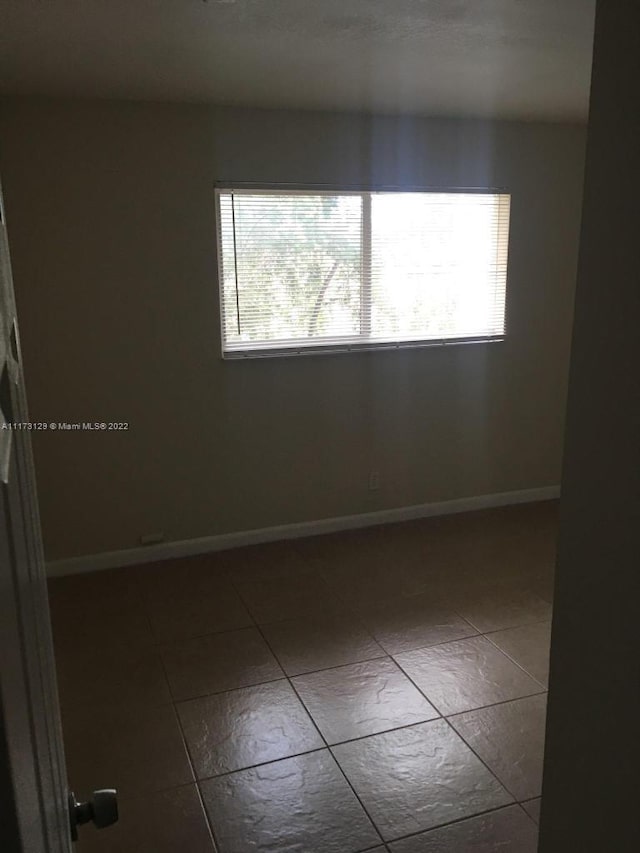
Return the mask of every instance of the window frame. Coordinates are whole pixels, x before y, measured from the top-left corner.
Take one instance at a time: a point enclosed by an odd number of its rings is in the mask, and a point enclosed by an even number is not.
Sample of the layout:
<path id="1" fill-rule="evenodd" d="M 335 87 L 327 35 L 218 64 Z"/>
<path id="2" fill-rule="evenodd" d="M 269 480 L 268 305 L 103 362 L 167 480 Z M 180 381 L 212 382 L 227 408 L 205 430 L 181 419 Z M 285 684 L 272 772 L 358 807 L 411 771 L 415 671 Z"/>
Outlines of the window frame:
<path id="1" fill-rule="evenodd" d="M 340 354 L 345 353 L 412 349 L 479 344 L 494 344 L 504 342 L 507 336 L 508 320 L 509 263 L 510 251 L 512 194 L 509 189 L 502 187 L 444 187 L 436 186 L 299 184 L 223 181 L 214 183 L 217 268 L 221 353 L 223 360 L 233 361 L 246 359 Z M 262 342 L 256 347 L 235 347 L 225 350 L 224 301 L 224 276 L 222 242 L 222 221 L 220 205 L 220 194 L 234 193 L 239 195 L 256 193 L 280 195 L 357 195 L 363 198 L 363 247 L 367 230 L 364 226 L 365 215 L 371 220 L 371 193 L 395 193 L 509 195 L 509 217 L 507 233 L 507 266 L 505 276 L 505 296 L 503 334 L 421 339 L 410 339 L 346 341 L 343 337 L 332 337 L 314 338 L 313 343 L 303 344 L 297 339 L 288 344 L 283 339 L 272 343 Z M 361 296 L 367 288 L 367 278 L 370 292 L 370 276 L 365 273 L 361 287 Z M 368 210 L 365 214 L 366 201 L 368 198 Z M 369 226 L 368 235 L 370 241 L 371 231 Z M 363 268 L 365 254 L 363 249 Z"/>

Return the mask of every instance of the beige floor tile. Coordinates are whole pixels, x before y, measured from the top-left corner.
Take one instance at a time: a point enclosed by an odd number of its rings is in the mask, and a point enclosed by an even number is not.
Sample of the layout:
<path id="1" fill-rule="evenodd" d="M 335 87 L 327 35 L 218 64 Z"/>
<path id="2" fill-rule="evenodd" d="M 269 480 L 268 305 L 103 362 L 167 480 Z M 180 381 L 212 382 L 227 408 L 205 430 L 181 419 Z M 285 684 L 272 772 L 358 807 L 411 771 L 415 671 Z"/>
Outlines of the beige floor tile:
<path id="1" fill-rule="evenodd" d="M 388 653 L 393 654 L 450 641 L 477 634 L 477 630 L 456 613 L 439 597 L 431 593 L 424 593 L 413 597 L 391 599 L 386 602 L 373 606 L 363 607 L 361 611 L 362 619 L 377 641 Z"/>
<path id="2" fill-rule="evenodd" d="M 285 675 L 257 629 L 249 628 L 194 639 L 160 648 L 172 695 L 176 701 L 188 699 L 278 679 Z"/>
<path id="3" fill-rule="evenodd" d="M 241 579 L 233 582 L 248 610 L 256 621 L 260 624 L 304 617 L 311 615 L 318 616 L 334 612 L 336 605 L 336 601 L 325 581 L 317 572 L 304 571 L 296 575 L 283 577 L 269 575 Z"/>
<path id="4" fill-rule="evenodd" d="M 139 586 L 134 577 L 134 570 L 131 579 L 123 577 L 121 569 L 51 579 L 48 584 L 51 619 L 56 653 L 62 657 L 74 655 L 79 648 L 91 650 L 98 656 L 107 642 L 111 652 L 152 647 L 154 640 L 150 625 L 143 607 Z"/>
<path id="5" fill-rule="evenodd" d="M 65 608 L 70 612 L 79 607 L 91 603 L 111 604 L 115 602 L 121 604 L 130 600 L 138 602 L 142 591 L 138 566 L 131 566 L 124 568 L 103 570 L 50 578 L 47 583 L 50 604 L 53 610 L 58 607 Z"/>
<path id="6" fill-rule="evenodd" d="M 96 707 L 116 703 L 126 705 L 158 705 L 171 702 L 171 696 L 158 650 L 154 648 L 134 648 L 127 650 L 117 646 L 113 649 L 106 639 L 101 650 L 79 646 L 74 653 L 67 652 L 58 654 L 56 659 L 60 699 L 62 708 Z"/>
<path id="7" fill-rule="evenodd" d="M 204 811 L 195 784 L 160 792 L 147 793 L 133 797 L 119 796 L 119 820 L 113 826 L 99 830 L 90 824 L 79 828 L 79 841 L 74 847 L 78 853 L 216 853 Z"/>
<path id="8" fill-rule="evenodd" d="M 228 573 L 234 582 L 259 580 L 265 578 L 294 579 L 306 574 L 313 572 L 313 563 L 308 560 L 297 550 L 295 541 L 281 541 L 239 548 L 229 553 L 229 564 Z"/>
<path id="9" fill-rule="evenodd" d="M 542 687 L 481 635 L 428 648 L 415 650 L 395 655 L 395 660 L 433 704 L 442 715 L 449 715 L 540 692 Z"/>
<path id="10" fill-rule="evenodd" d="M 460 822 L 392 843 L 389 848 L 394 853 L 498 853 L 537 853 L 537 831 L 535 826 L 527 817 L 518 806 L 514 805 L 483 815 L 467 819 Z"/>
<path id="11" fill-rule="evenodd" d="M 497 849 L 522 853 L 535 850 L 544 731 L 544 696 L 525 695 L 546 685 L 556 526 L 556 504 L 549 503 L 423 520 L 51 580 L 49 586 L 71 784 L 79 795 L 109 784 L 120 790 L 121 823 L 105 831 L 82 827 L 78 852 L 211 853 L 215 850 L 196 788 L 179 721 L 169 701 L 180 700 L 181 721 L 200 778 L 222 773 L 201 783 L 219 838 L 219 853 L 294 851 L 298 853 L 488 853 Z M 334 746 L 332 750 L 389 843 L 384 845 L 318 733 L 308 711 Z M 469 744 L 442 720 L 432 719 L 441 708 Z M 427 699 L 385 654 L 394 654 Z M 283 678 L 283 666 L 308 709 Z"/>
<path id="12" fill-rule="evenodd" d="M 161 643 L 247 627 L 255 624 L 230 582 L 211 576 L 182 577 L 177 575 L 174 584 L 165 583 L 148 591 L 145 604 L 150 623 L 156 640 Z"/>
<path id="13" fill-rule="evenodd" d="M 444 720 L 436 720 L 335 746 L 331 750 L 385 840 L 395 839 L 510 803 L 513 798 Z"/>
<path id="14" fill-rule="evenodd" d="M 287 681 L 278 681 L 240 689 L 178 704 L 177 709 L 197 778 L 202 779 L 322 748 L 325 744 L 304 707 Z"/>
<path id="15" fill-rule="evenodd" d="M 271 623 L 262 627 L 263 633 L 285 672 L 290 676 L 341 665 L 385 656 L 386 654 L 355 616 L 328 615 Z"/>
<path id="16" fill-rule="evenodd" d="M 325 560 L 320 563 L 320 572 L 335 595 L 349 606 L 359 605 L 364 602 L 373 604 L 400 596 L 416 595 L 423 591 L 427 583 L 427 575 L 417 570 L 412 556 L 402 552 L 398 546 L 393 553 L 390 548 L 374 548 L 370 545 L 367 549 L 363 548 L 348 557 L 337 560 Z"/>
<path id="17" fill-rule="evenodd" d="M 542 622 L 489 634 L 488 639 L 544 686 L 548 686 L 550 645 L 551 639 L 551 622 Z"/>
<path id="18" fill-rule="evenodd" d="M 553 602 L 555 580 L 553 572 L 549 571 L 532 575 L 530 582 L 531 590 L 541 598 L 551 603 Z"/>
<path id="19" fill-rule="evenodd" d="M 333 744 L 437 718 L 438 713 L 394 663 L 389 658 L 355 664 L 296 677 L 292 683 L 327 742 Z"/>
<path id="20" fill-rule="evenodd" d="M 201 785 L 204 800 L 221 853 L 274 853 L 279 850 L 294 853 L 353 853 L 375 847 L 380 838 L 327 749 L 204 781 Z"/>
<path id="21" fill-rule="evenodd" d="M 453 601 L 456 610 L 481 633 L 485 633 L 551 619 L 551 605 L 532 592 L 516 584 L 497 586 L 483 590 L 479 589 L 464 589 Z"/>
<path id="22" fill-rule="evenodd" d="M 116 706 L 69 712 L 63 717 L 63 724 L 69 783 L 80 799 L 89 795 L 92 790 L 99 788 L 116 788 L 122 796 L 149 793 L 179 786 L 194 781 L 174 707 L 166 705 L 157 707 L 131 706 Z"/>
<path id="23" fill-rule="evenodd" d="M 535 822 L 539 824 L 540 818 L 541 802 L 541 798 L 537 798 L 521 803 L 522 806 Z"/>
<path id="24" fill-rule="evenodd" d="M 517 800 L 526 800 L 539 796 L 541 791 L 546 711 L 546 694 L 528 697 L 451 717 L 450 722 Z"/>

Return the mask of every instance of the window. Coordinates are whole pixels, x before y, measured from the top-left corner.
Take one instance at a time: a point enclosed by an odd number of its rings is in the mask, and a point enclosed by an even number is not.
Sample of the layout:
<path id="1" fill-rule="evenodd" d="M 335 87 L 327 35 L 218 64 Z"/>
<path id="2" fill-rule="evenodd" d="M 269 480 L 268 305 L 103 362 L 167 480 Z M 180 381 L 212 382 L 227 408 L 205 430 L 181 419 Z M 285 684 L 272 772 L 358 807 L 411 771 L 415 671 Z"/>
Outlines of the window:
<path id="1" fill-rule="evenodd" d="M 262 190 L 217 189 L 219 261 L 223 355 L 233 357 L 499 339 L 504 335 L 510 195 L 490 192 Z"/>

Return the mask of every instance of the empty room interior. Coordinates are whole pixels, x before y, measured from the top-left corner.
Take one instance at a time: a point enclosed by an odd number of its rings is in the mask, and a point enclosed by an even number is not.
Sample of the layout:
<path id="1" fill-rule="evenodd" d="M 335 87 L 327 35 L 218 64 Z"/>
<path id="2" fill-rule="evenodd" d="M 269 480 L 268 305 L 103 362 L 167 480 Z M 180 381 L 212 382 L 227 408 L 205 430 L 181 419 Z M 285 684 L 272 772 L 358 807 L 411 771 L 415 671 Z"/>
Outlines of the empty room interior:
<path id="1" fill-rule="evenodd" d="M 78 853 L 475 853 L 535 853 L 538 842 L 561 473 L 583 193 L 595 2 L 432 2 L 428 0 L 234 0 L 85 3 L 6 3 L 0 37 L 0 173 L 22 347 L 69 788 L 84 800 L 103 787 L 117 789 L 119 819 L 112 825 L 79 827 Z"/>

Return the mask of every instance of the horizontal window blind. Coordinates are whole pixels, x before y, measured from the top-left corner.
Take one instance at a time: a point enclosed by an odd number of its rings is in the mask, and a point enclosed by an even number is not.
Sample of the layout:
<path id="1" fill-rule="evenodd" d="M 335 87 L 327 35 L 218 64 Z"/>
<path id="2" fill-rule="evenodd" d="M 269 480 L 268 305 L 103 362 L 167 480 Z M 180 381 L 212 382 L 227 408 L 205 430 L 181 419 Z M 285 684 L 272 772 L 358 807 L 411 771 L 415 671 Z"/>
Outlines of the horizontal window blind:
<path id="1" fill-rule="evenodd" d="M 227 356 L 406 344 L 500 338 L 504 333 L 510 199 L 509 194 L 482 192 L 346 192 L 224 189 L 217 191 L 220 282 L 223 352 Z"/>

